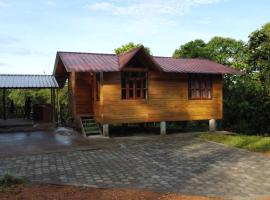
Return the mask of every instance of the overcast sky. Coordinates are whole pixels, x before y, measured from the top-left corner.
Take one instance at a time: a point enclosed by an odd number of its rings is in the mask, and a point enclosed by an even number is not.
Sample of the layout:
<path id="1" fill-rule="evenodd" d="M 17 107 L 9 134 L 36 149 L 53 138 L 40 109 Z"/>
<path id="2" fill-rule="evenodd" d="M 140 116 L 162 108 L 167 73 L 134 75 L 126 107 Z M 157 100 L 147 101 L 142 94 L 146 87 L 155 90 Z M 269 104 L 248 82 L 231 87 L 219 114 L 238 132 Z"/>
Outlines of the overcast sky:
<path id="1" fill-rule="evenodd" d="M 153 54 L 161 56 L 171 56 L 174 50 L 186 42 L 199 38 L 207 41 L 214 36 L 231 37 L 247 41 L 249 34 L 270 20 L 270 0 L 264 0 L 107 0 L 91 0 L 0 0 L 0 73 L 19 73 L 37 74 L 41 73 L 51 74 L 54 66 L 55 55 L 57 51 L 71 51 L 92 52 L 113 53 L 114 49 L 130 41 L 150 47 Z"/>

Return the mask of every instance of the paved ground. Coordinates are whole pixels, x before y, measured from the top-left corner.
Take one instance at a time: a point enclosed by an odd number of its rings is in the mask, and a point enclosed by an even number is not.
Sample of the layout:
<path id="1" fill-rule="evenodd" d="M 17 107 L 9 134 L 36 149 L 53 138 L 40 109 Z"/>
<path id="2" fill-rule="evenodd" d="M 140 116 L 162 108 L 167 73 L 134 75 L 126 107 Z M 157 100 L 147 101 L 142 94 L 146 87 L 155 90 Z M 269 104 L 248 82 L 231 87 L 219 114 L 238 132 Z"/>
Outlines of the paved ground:
<path id="1" fill-rule="evenodd" d="M 117 143 L 117 147 L 105 149 L 63 152 L 35 155 L 3 157 L 0 160 L 0 174 L 9 171 L 18 175 L 25 176 L 32 182 L 62 183 L 67 184 L 87 185 L 91 186 L 109 188 L 146 188 L 154 191 L 167 192 L 174 192 L 186 194 L 203 195 L 233 199 L 256 199 L 262 196 L 270 196 L 270 158 L 261 155 L 227 147 L 213 143 L 203 141 L 198 139 L 194 136 L 180 135 L 171 135 L 164 137 L 157 136 L 144 138 L 110 139 Z"/>
<path id="2" fill-rule="evenodd" d="M 20 132 L 0 133 L 0 158 L 4 156 L 14 156 L 30 154 L 40 154 L 54 152 L 63 152 L 75 150 L 96 149 L 106 147 L 107 141 L 109 139 L 103 139 L 87 140 L 81 135 L 79 133 L 69 129 L 60 128 L 56 130 L 46 131 L 40 131 Z M 110 143 L 109 146 L 113 148 L 113 143 Z"/>

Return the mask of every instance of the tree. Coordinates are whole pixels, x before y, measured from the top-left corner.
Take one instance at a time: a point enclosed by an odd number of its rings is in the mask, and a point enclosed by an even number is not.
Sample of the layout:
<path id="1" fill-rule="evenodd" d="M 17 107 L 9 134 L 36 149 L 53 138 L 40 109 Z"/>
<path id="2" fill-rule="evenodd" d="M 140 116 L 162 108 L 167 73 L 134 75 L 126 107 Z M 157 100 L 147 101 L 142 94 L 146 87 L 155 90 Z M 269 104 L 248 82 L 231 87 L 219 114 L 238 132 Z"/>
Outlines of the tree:
<path id="1" fill-rule="evenodd" d="M 239 41 L 231 38 L 217 37 L 218 36 L 214 37 L 207 43 L 200 39 L 197 39 L 180 46 L 180 48 L 176 49 L 172 56 L 175 58 L 205 58 L 213 60 L 217 62 L 225 65 L 234 66 L 239 68 L 243 68 L 244 66 L 244 49 L 245 45 L 243 41 L 239 40 Z"/>
<path id="2" fill-rule="evenodd" d="M 269 95 L 270 93 L 270 61 L 270 23 L 264 25 L 261 29 L 257 30 L 250 34 L 248 43 L 247 44 L 247 49 L 246 47 L 248 57 L 247 62 L 250 67 L 249 68 L 250 73 L 257 74 L 260 81 L 264 90 L 265 95 Z"/>
<path id="3" fill-rule="evenodd" d="M 248 73 L 241 76 L 233 76 L 229 75 L 224 77 L 223 82 L 223 104 L 224 110 L 223 125 L 225 129 L 245 133 L 262 133 L 268 130 L 267 123 L 269 113 L 268 113 L 263 110 L 268 110 L 269 106 L 267 99 L 263 98 L 261 94 L 262 88 L 258 81 L 257 77 L 252 73 Z M 197 40 L 186 43 L 174 52 L 174 57 L 191 58 L 207 58 L 219 63 L 246 70 L 248 67 L 247 62 L 248 55 L 247 55 L 244 42 L 230 38 L 218 37 L 213 37 L 207 44 L 202 40 Z"/>
<path id="4" fill-rule="evenodd" d="M 195 39 L 197 40 L 191 41 L 185 44 L 180 46 L 179 48 L 174 51 L 173 56 L 175 58 L 208 58 L 209 56 L 208 52 L 207 54 L 206 44 L 203 40 L 199 39 Z"/>
<path id="5" fill-rule="evenodd" d="M 135 48 L 137 48 L 143 45 L 139 43 L 137 44 L 132 42 L 128 42 L 130 43 L 125 44 L 118 48 L 117 48 L 114 50 L 117 55 L 130 51 Z M 148 47 L 144 47 L 144 48 L 148 54 L 151 54 L 150 48 Z"/>
<path id="6" fill-rule="evenodd" d="M 208 58 L 217 62 L 221 64 L 232 66 L 239 67 L 243 65 L 244 55 L 244 42 L 240 40 L 236 40 L 231 38 L 217 37 L 218 36 L 214 37 L 207 43 L 206 47 L 206 51 L 208 54 Z"/>

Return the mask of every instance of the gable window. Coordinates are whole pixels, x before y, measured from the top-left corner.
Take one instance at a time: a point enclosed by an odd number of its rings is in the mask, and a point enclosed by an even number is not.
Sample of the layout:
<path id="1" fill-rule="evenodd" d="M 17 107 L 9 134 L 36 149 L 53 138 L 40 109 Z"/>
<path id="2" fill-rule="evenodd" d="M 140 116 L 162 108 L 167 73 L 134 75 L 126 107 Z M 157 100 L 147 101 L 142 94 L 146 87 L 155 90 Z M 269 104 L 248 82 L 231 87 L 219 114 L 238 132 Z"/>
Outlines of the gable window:
<path id="1" fill-rule="evenodd" d="M 96 101 L 99 101 L 100 99 L 100 73 L 96 73 L 96 78 L 95 76 L 96 80 L 96 85 L 95 83 L 96 87 Z"/>
<path id="2" fill-rule="evenodd" d="M 189 79 L 189 89 L 188 87 L 189 93 L 189 99 L 212 99 L 212 80 L 210 76 L 190 76 Z"/>
<path id="3" fill-rule="evenodd" d="M 121 77 L 121 85 L 122 99 L 146 99 L 147 95 L 147 72 L 122 72 Z"/>

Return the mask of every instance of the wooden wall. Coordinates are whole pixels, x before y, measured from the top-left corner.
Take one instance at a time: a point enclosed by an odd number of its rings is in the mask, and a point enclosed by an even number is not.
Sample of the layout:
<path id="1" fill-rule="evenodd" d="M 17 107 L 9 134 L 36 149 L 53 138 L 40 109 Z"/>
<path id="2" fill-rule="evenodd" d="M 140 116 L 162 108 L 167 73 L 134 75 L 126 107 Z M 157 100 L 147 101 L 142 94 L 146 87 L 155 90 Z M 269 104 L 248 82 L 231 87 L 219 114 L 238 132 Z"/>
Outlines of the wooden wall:
<path id="1" fill-rule="evenodd" d="M 148 100 L 121 100 L 121 72 L 112 72 L 104 73 L 104 78 L 102 88 L 102 112 L 98 119 L 102 123 L 132 123 L 147 122 L 170 121 L 199 120 L 212 119 L 222 119 L 222 75 L 217 75 L 213 76 L 213 98 L 210 100 L 188 100 L 188 74 L 164 73 L 152 70 L 148 74 Z"/>
<path id="2" fill-rule="evenodd" d="M 213 75 L 213 98 L 210 100 L 188 100 L 188 74 L 170 73 L 162 73 L 151 69 L 148 73 L 148 99 L 136 100 L 125 100 L 121 99 L 121 72 L 109 72 L 101 74 L 100 100 L 96 102 L 95 95 L 95 75 L 92 83 L 90 73 L 70 73 L 69 78 L 70 98 L 71 110 L 74 116 L 90 115 L 93 112 L 90 106 L 93 99 L 94 101 L 93 111 L 98 122 L 111 124 L 116 123 L 131 123 L 148 122 L 171 121 L 205 120 L 208 119 L 222 119 L 222 75 Z M 93 92 L 91 89 L 93 86 Z"/>
<path id="3" fill-rule="evenodd" d="M 93 97 L 93 93 L 92 86 L 93 82 L 91 74 L 86 72 L 78 73 L 73 72 L 69 74 L 69 81 L 68 79 L 69 87 L 69 103 L 70 111 L 73 117 L 90 115 L 94 113 L 94 108 L 92 105 Z"/>
<path id="4" fill-rule="evenodd" d="M 104 95 L 103 88 L 103 73 L 101 73 L 99 74 L 100 78 L 100 98 L 98 102 L 96 99 L 96 85 L 95 87 L 96 80 L 96 76 L 94 76 L 94 85 L 93 83 L 94 89 L 94 98 L 95 96 L 94 105 L 94 109 L 95 117 L 97 121 L 101 122 L 103 121 L 102 117 L 103 119 L 103 106 L 104 98 L 103 93 Z"/>

